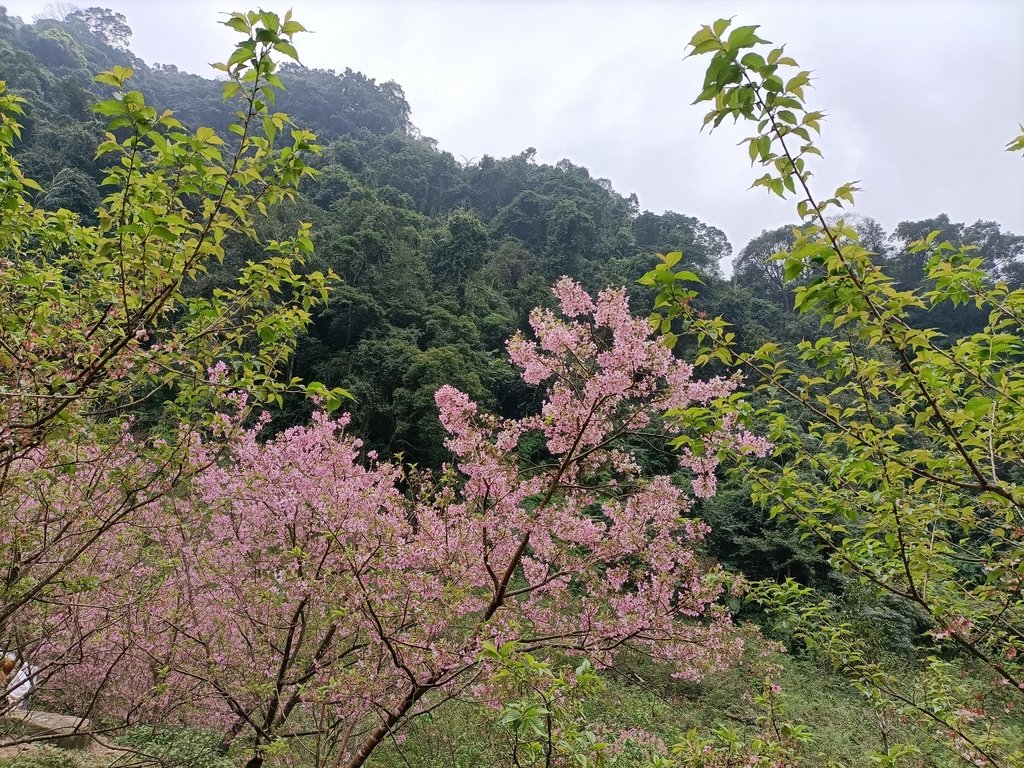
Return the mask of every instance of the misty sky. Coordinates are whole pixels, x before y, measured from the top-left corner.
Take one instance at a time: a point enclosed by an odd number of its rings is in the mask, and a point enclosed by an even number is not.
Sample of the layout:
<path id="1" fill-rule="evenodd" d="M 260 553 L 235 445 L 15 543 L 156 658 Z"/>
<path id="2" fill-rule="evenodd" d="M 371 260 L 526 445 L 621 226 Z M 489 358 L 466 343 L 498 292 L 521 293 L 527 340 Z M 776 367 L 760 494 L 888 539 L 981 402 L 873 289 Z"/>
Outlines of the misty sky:
<path id="1" fill-rule="evenodd" d="M 314 33 L 297 37 L 297 47 L 306 66 L 359 70 L 379 80 L 394 79 L 404 87 L 416 126 L 461 160 L 511 155 L 533 145 L 540 163 L 566 158 L 611 181 L 620 193 L 637 192 L 642 209 L 686 212 L 725 230 L 736 251 L 761 230 L 793 221 L 793 205 L 747 188 L 755 174 L 737 141 L 747 133 L 733 128 L 710 136 L 699 132 L 705 106 L 690 106 L 702 79 L 705 59 L 683 60 L 685 43 L 700 25 L 735 13 L 738 23 L 761 23 L 761 36 L 787 46 L 787 51 L 819 78 L 808 96 L 812 106 L 828 112 L 815 184 L 822 198 L 843 180 L 861 180 L 857 212 L 879 219 L 888 231 L 900 220 L 925 218 L 943 211 L 962 221 L 995 220 L 1013 231 L 1024 232 L 1024 159 L 1002 151 L 1024 120 L 1024 1 L 843 2 L 573 2 L 440 0 L 357 2 L 263 0 L 262 7 L 282 12 L 287 8 Z M 209 62 L 228 57 L 234 33 L 219 25 L 220 11 L 243 9 L 215 0 L 82 0 L 123 12 L 134 31 L 132 49 L 144 59 L 207 75 Z M 45 0 L 0 0 L 11 13 L 28 21 L 48 4 Z"/>

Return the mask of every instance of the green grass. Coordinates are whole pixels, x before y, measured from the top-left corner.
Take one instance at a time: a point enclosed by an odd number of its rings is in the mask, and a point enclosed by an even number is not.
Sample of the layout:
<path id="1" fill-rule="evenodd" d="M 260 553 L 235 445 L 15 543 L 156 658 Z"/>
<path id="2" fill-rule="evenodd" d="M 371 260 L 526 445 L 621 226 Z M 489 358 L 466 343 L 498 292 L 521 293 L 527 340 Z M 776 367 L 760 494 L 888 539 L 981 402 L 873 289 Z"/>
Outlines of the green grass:
<path id="1" fill-rule="evenodd" d="M 665 668 L 640 658 L 630 658 L 602 674 L 606 686 L 585 703 L 588 720 L 612 733 L 625 729 L 643 729 L 670 745 L 691 727 L 705 732 L 720 724 L 752 730 L 759 712 L 753 699 L 767 673 L 783 686 L 781 719 L 807 725 L 814 734 L 808 766 L 824 768 L 831 765 L 862 768 L 874 765 L 867 754 L 883 748 L 884 739 L 916 743 L 922 754 L 900 762 L 901 768 L 942 768 L 959 765 L 952 755 L 933 745 L 909 723 L 878 718 L 870 702 L 829 669 L 816 664 L 811 657 L 764 652 L 763 643 L 753 642 L 743 662 L 734 669 L 709 676 L 698 684 L 674 680 Z M 500 713 L 474 703 L 453 700 L 411 723 L 400 743 L 385 742 L 368 764 L 374 768 L 505 768 L 510 765 L 511 748 L 506 731 L 496 725 Z M 177 768 L 230 768 L 241 763 L 217 753 L 217 735 L 184 729 L 134 728 L 121 735 L 117 741 L 135 751 L 130 761 L 133 766 L 159 765 Z M 0 761 L 2 768 L 105 768 L 112 760 L 39 745 L 26 754 Z M 630 768 L 646 764 L 639 754 L 627 753 L 616 766 Z M 286 762 L 290 766 L 304 766 L 302 759 Z M 268 767 L 286 763 L 271 758 Z"/>
<path id="2" fill-rule="evenodd" d="M 775 678 L 783 687 L 783 718 L 809 726 L 815 734 L 810 764 L 824 767 L 834 764 L 857 768 L 874 765 L 866 755 L 883 747 L 883 726 L 890 740 L 913 740 L 926 750 L 927 744 L 908 724 L 880 722 L 869 702 L 835 675 L 807 659 L 775 654 L 764 660 L 756 647 L 740 667 L 709 676 L 698 684 L 674 681 L 665 668 L 634 658 L 603 675 L 608 684 L 602 695 L 586 702 L 589 716 L 612 732 L 633 727 L 651 732 L 669 745 L 691 727 L 707 730 L 719 724 L 752 729 L 758 714 L 752 694 L 758 692 L 768 664 L 778 669 Z M 401 745 L 385 744 L 370 762 L 374 768 L 499 768 L 510 765 L 508 742 L 494 726 L 495 717 L 468 703 L 452 702 L 410 725 L 407 738 Z M 943 764 L 927 754 L 903 764 L 908 768 L 926 768 Z M 625 756 L 618 765 L 627 768 L 645 764 L 639 757 Z"/>

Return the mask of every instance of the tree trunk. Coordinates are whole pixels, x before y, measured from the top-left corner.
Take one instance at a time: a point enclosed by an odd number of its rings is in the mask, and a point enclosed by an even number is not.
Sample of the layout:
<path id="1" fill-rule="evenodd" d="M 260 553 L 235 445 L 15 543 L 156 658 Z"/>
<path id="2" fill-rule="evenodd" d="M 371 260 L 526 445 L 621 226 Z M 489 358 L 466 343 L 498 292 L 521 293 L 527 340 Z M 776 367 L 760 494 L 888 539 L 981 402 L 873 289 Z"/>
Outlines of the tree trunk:
<path id="1" fill-rule="evenodd" d="M 416 703 L 429 689 L 433 681 L 429 684 L 415 687 L 411 690 L 397 710 L 387 718 L 364 740 L 356 754 L 346 763 L 345 768 L 360 768 L 384 739 L 388 736 L 394 726 Z M 247 766 L 245 768 L 259 768 L 259 766 Z"/>

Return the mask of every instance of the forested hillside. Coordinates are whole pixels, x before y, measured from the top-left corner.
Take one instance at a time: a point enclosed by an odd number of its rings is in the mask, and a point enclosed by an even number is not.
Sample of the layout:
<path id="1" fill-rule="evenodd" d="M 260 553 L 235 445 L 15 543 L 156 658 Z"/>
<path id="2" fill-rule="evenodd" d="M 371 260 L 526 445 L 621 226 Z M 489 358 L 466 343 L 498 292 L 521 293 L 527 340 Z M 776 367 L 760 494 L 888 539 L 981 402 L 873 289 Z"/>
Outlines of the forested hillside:
<path id="1" fill-rule="evenodd" d="M 296 137 L 302 159 L 316 173 L 295 175 L 296 193 L 267 209 L 251 203 L 252 235 L 225 228 L 223 251 L 200 268 L 185 270 L 180 302 L 218 301 L 265 252 L 266 243 L 286 242 L 305 221 L 313 250 L 283 288 L 269 278 L 265 304 L 294 300 L 326 274 L 326 302 L 303 304 L 309 320 L 278 378 L 284 383 L 295 377 L 351 392 L 349 431 L 363 440 L 350 451 L 415 466 L 400 487 L 415 488 L 420 470 L 438 470 L 453 459 L 452 420 L 439 421 L 438 391 L 452 386 L 487 410 L 510 420 L 533 418 L 542 404 L 543 392 L 525 382 L 506 354 L 507 339 L 528 329 L 531 310 L 557 305 L 550 286 L 566 275 L 592 296 L 608 286 L 625 286 L 633 312 L 646 318 L 661 286 L 637 283 L 658 264 L 658 254 L 680 252 L 692 291 L 662 328 L 678 328 L 683 317 L 728 319 L 730 357 L 711 354 L 701 376 L 730 375 L 735 360 L 769 343 L 790 347 L 804 341 L 813 345 L 831 332 L 818 316 L 800 313 L 800 298 L 820 284 L 820 275 L 771 258 L 802 243 L 797 225 L 770 229 L 746 244 L 730 243 L 724 232 L 683 212 L 645 212 L 636 194 L 623 194 L 568 158 L 553 165 L 537 163 L 533 147 L 511 157 L 461 161 L 418 132 L 402 87 L 359 72 L 312 70 L 289 62 L 267 78 L 284 86 L 259 124 L 271 141 L 292 128 L 274 122 L 274 112 L 285 113 L 316 141 Z M 129 48 L 130 31 L 122 15 L 96 8 L 28 23 L 0 9 L 0 76 L 10 94 L 26 99 L 20 133 L 12 138 L 12 157 L 41 190 L 25 192 L 41 210 L 72 212 L 90 226 L 117 175 L 118 154 L 95 149 L 132 128 L 108 105 L 112 83 L 93 79 L 98 73 L 131 67 L 131 88 L 140 90 L 159 115 L 169 109 L 187 132 L 206 125 L 228 140 L 236 127 L 237 103 L 223 98 L 224 82 L 141 61 Z M 738 471 L 719 479 L 717 493 L 697 494 L 691 513 L 711 526 L 700 553 L 751 579 L 793 580 L 835 599 L 851 624 L 862 628 L 879 652 L 900 660 L 922 644 L 928 618 L 898 601 L 869 594 L 855 576 L 832 563 L 819 540 L 769 514 L 771 501 L 757 498 L 756 477 Z M 898 291 L 927 292 L 942 286 L 916 242 L 928 236 L 973 253 L 986 280 L 1001 281 L 1010 291 L 1024 287 L 1024 236 L 1004 231 L 996 221 L 958 222 L 941 212 L 928 220 L 902 221 L 889 233 L 870 217 L 847 217 L 845 223 Z M 672 712 L 671 695 L 712 706 L 717 688 L 672 690 L 674 684 L 641 661 L 630 667 L 618 694 L 645 728 L 710 721 Z M 907 327 L 935 329 L 941 350 L 986 329 L 992 309 L 978 300 L 929 305 L 907 302 Z M 594 476 L 624 475 L 643 488 L 642 476 L 676 471 L 679 462 L 663 447 L 638 438 L 628 444 L 638 460 L 636 476 L 613 459 Z M 273 393 L 268 435 L 311 423 L 317 404 L 284 385 Z M 731 613 L 756 622 L 799 654 L 808 642 L 761 608 L 733 600 Z M 440 764 L 435 744 L 464 738 L 426 717 L 411 748 L 425 764 Z M 834 697 L 832 673 L 809 659 L 786 669 L 824 701 Z M 446 765 L 484 765 L 495 744 L 463 744 L 469 757 Z M 681 335 L 676 360 L 706 352 L 703 337 Z M 853 721 L 827 750 L 835 758 L 862 735 Z M 132 417 L 145 426 L 166 413 L 142 398 Z M 147 345 L 170 344 L 173 332 L 151 331 L 147 320 L 139 332 Z M 817 362 L 808 354 L 781 384 L 813 374 Z M 516 450 L 543 465 L 547 448 L 522 441 Z M 751 394 L 751 408 L 776 407 L 771 391 Z M 772 377 L 754 366 L 743 369 L 751 388 Z M 277 341 L 275 326 L 263 324 L 257 337 L 270 345 Z M 380 501 L 399 527 L 398 498 Z M 257 728 L 257 747 L 270 751 L 276 742 Z M 740 682 L 726 676 L 721 695 L 731 698 Z M 600 498 L 587 496 L 580 516 L 591 515 Z M 468 705 L 461 715 L 467 728 L 480 715 Z M 613 557 L 642 559 L 646 554 L 622 548 Z M 906 723 L 898 719 L 880 729 L 899 733 Z M 948 765 L 927 755 L 911 765 Z M 716 611 L 710 598 L 693 611 Z M 300 464 L 282 483 L 298 482 Z M 198 185 L 185 210 L 204 194 Z M 671 364 L 649 352 L 664 370 Z M 347 467 L 347 452 L 333 459 Z M 791 417 L 806 426 L 794 405 Z"/>
<path id="2" fill-rule="evenodd" d="M 296 354 L 295 374 L 351 390 L 355 423 L 373 447 L 435 466 L 443 457 L 432 397 L 440 383 L 454 383 L 507 415 L 530 407 L 501 353 L 506 339 L 525 324 L 529 310 L 549 302 L 548 286 L 560 275 L 570 275 L 593 291 L 607 285 L 631 285 L 653 265 L 653 254 L 683 251 L 686 265 L 704 278 L 699 304 L 707 314 L 725 314 L 752 345 L 770 337 L 795 341 L 815 331 L 795 321 L 780 269 L 768 257 L 793 239 L 787 228 L 767 231 L 746 245 L 731 244 L 721 229 L 682 213 L 641 211 L 636 194 L 625 195 L 567 158 L 554 166 L 535 163 L 532 147 L 515 156 L 462 163 L 415 129 L 401 86 L 349 70 L 339 73 L 286 64 L 279 74 L 286 87 L 275 107 L 318 136 L 324 152 L 311 161 L 319 176 L 304 183 L 299 201 L 259 224 L 265 236 L 274 236 L 299 220 L 312 221 L 318 267 L 331 267 L 344 281 Z M 221 83 L 163 66 L 150 67 L 126 48 L 130 30 L 118 15 L 92 8 L 79 19 L 26 23 L 6 15 L 0 17 L 0 74 L 31 105 L 17 154 L 27 173 L 48 191 L 40 203 L 53 211 L 61 207 L 89 216 L 98 200 L 105 168 L 93 158 L 105 126 L 90 107 L 106 90 L 92 76 L 117 64 L 134 67 L 135 85 L 159 108 L 171 108 L 186 125 L 226 126 L 234 108 L 220 97 Z M 904 222 L 888 235 L 871 219 L 861 224 L 871 246 L 909 288 L 922 284 L 924 264 L 904 249 L 922 234 L 939 227 L 946 239 L 980 246 L 986 260 L 1020 285 L 1024 237 L 1004 233 L 996 222 L 958 223 L 939 213 L 933 220 Z M 949 313 L 942 330 L 961 335 L 977 328 L 983 318 L 963 310 Z M 225 258 L 227 271 L 253 255 L 240 246 Z M 732 280 L 722 276 L 736 246 Z M 631 287 L 641 311 L 651 300 Z"/>

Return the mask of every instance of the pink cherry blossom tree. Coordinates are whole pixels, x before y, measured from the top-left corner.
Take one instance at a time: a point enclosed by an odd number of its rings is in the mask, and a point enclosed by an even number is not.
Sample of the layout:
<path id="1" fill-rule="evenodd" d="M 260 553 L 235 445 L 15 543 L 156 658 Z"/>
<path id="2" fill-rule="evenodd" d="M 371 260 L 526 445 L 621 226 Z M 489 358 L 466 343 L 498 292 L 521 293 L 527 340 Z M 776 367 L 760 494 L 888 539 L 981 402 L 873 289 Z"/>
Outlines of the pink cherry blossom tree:
<path id="1" fill-rule="evenodd" d="M 444 385 L 435 396 L 453 460 L 436 477 L 379 460 L 346 432 L 347 420 L 321 415 L 268 441 L 224 417 L 227 460 L 215 461 L 218 443 L 196 444 L 191 453 L 202 466 L 187 492 L 157 501 L 108 554 L 132 565 L 129 577 L 109 586 L 104 601 L 78 607 L 65 623 L 100 628 L 80 640 L 82 663 L 61 666 L 61 690 L 91 693 L 105 681 L 95 706 L 130 719 L 171 719 L 223 729 L 225 745 L 241 739 L 252 745 L 252 768 L 283 744 L 298 742 L 318 763 L 356 768 L 410 720 L 472 687 L 486 690 L 488 669 L 481 659 L 483 645 L 512 642 L 534 654 L 559 652 L 589 656 L 600 666 L 628 647 L 672 665 L 676 676 L 691 679 L 731 662 L 742 646 L 719 599 L 729 580 L 696 553 L 707 526 L 687 516 L 692 500 L 670 477 L 646 475 L 634 450 L 643 441 L 665 442 L 664 413 L 696 408 L 714 416 L 716 401 L 734 392 L 735 380 L 697 381 L 688 365 L 658 343 L 643 320 L 630 315 L 624 290 L 605 290 L 595 300 L 566 277 L 555 288 L 562 315 L 539 309 L 530 316 L 535 338 L 518 335 L 508 343 L 511 360 L 546 394 L 540 414 L 512 421 L 485 413 L 463 393 Z M 726 447 L 763 455 L 769 445 L 733 422 L 711 417 L 680 461 L 696 495 L 713 494 L 718 452 Z M 533 464 L 519 459 L 519 444 L 528 433 L 544 436 L 545 456 Z"/>
<path id="2" fill-rule="evenodd" d="M 223 258 L 230 236 L 258 242 L 256 215 L 295 197 L 300 181 L 314 171 L 303 159 L 318 148 L 311 133 L 293 127 L 288 116 L 271 111 L 280 57 L 296 57 L 291 39 L 304 28 L 289 15 L 261 13 L 232 14 L 225 24 L 244 36 L 226 63 L 217 66 L 225 73 L 224 94 L 240 107 L 225 139 L 206 126 L 187 131 L 170 110 L 159 111 L 132 87 L 132 69 L 117 65 L 95 79 L 113 92 L 95 104 L 96 114 L 109 118 L 109 130 L 97 150 L 106 174 L 104 197 L 90 225 L 68 210 L 47 211 L 37 206 L 43 189 L 24 174 L 15 156 L 25 100 L 0 88 L 0 393 L 0 656 L 14 658 L 19 670 L 34 669 L 31 684 L 43 690 L 65 665 L 77 665 L 85 652 L 80 643 L 112 632 L 127 620 L 106 604 L 108 587 L 118 589 L 132 572 L 144 569 L 149 550 L 127 540 L 164 497 L 185 486 L 213 455 L 190 456 L 198 432 L 208 432 L 224 391 L 248 390 L 261 403 L 272 403 L 304 387 L 280 374 L 314 309 L 325 301 L 333 277 L 302 266 L 312 250 L 309 224 L 300 224 L 292 237 L 258 244 L 266 254 L 240 268 L 234 282 L 211 292 L 200 291 L 193 280 Z M 8 697 L 21 684 L 0 678 L 0 716 L 9 708 Z M 220 381 L 205 382 L 202 371 L 218 361 L 225 369 Z M 312 388 L 336 402 L 343 394 L 319 386 Z M 85 690 L 99 691 L 106 677 L 101 673 Z M 138 610 L 138 601 L 128 600 L 122 608 Z"/>

